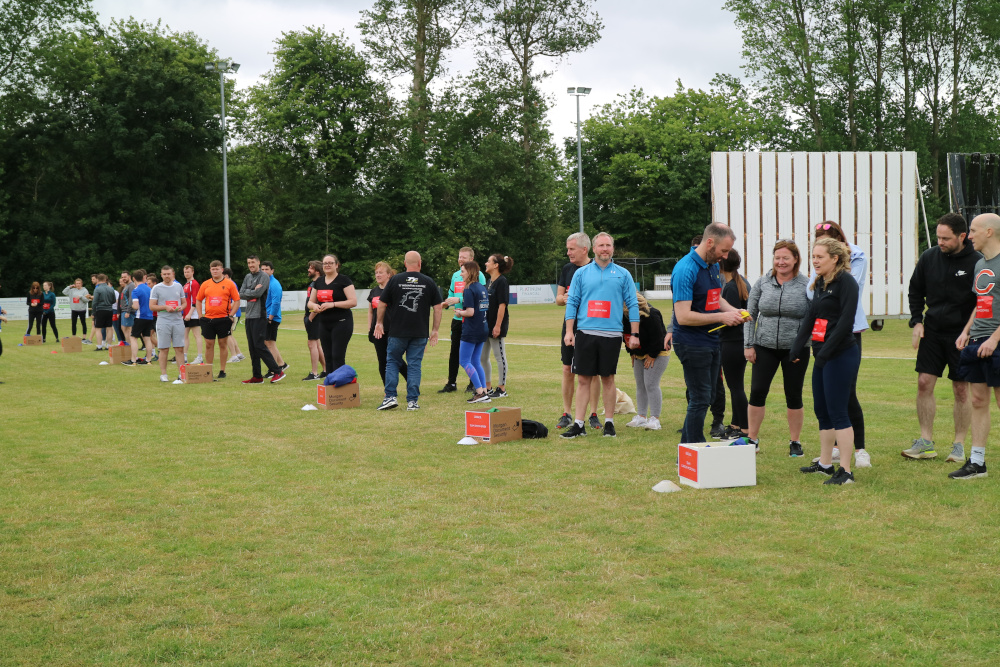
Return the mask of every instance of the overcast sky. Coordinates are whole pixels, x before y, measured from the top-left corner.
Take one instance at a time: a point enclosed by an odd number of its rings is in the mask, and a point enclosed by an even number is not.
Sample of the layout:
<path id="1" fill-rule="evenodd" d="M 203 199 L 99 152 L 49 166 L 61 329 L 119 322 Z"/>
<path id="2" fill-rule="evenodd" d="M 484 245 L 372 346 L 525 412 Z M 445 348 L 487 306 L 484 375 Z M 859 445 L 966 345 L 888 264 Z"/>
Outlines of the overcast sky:
<path id="1" fill-rule="evenodd" d="M 730 14 L 722 9 L 722 1 L 694 2 L 675 0 L 596 0 L 595 7 L 605 24 L 601 40 L 588 51 L 545 68 L 556 73 L 542 84 L 545 92 L 555 97 L 549 116 L 552 131 L 557 139 L 575 134 L 575 101 L 565 93 L 568 86 L 592 86 L 593 92 L 581 101 L 581 113 L 585 119 L 592 107 L 607 103 L 637 86 L 651 95 L 669 95 L 680 78 L 686 87 L 705 88 L 717 72 L 740 74 L 741 39 Z M 361 47 L 357 25 L 360 11 L 371 6 L 371 0 L 219 0 L 204 2 L 190 0 L 93 0 L 102 23 L 129 16 L 154 23 L 160 20 L 175 31 L 191 31 L 217 50 L 220 56 L 242 64 L 236 79 L 237 87 L 249 86 L 272 67 L 273 42 L 280 34 L 307 26 L 322 26 L 332 32 L 344 32 L 355 46 Z M 468 72 L 474 64 L 469 53 L 459 52 L 450 60 L 450 73 Z"/>

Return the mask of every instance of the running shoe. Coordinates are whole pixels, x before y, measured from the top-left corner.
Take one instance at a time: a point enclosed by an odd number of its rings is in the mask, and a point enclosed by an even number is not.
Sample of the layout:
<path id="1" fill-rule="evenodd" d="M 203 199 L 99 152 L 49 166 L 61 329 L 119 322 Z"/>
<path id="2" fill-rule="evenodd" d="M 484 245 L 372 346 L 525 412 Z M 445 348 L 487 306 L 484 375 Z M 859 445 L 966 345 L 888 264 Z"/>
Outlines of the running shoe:
<path id="1" fill-rule="evenodd" d="M 963 443 L 955 442 L 952 446 L 951 452 L 945 460 L 947 462 L 960 462 L 965 460 L 964 449 Z"/>
<path id="2" fill-rule="evenodd" d="M 193 362 L 193 364 L 197 365 L 205 363 L 204 362 L 203 356 L 199 354 L 200 355 L 196 356 Z"/>
<path id="3" fill-rule="evenodd" d="M 442 389 L 436 393 L 451 393 L 457 391 L 457 385 L 453 383 L 446 383 Z"/>
<path id="4" fill-rule="evenodd" d="M 381 411 L 382 410 L 387 410 L 396 408 L 398 405 L 397 397 L 393 396 L 386 396 L 382 402 L 376 409 Z"/>
<path id="5" fill-rule="evenodd" d="M 933 441 L 928 440 L 921 437 L 913 441 L 911 447 L 901 451 L 901 455 L 906 458 L 915 459 L 929 459 L 936 458 L 937 454 L 935 450 Z"/>
<path id="6" fill-rule="evenodd" d="M 556 429 L 562 429 L 567 427 L 573 423 L 573 419 L 567 413 L 563 413 L 563 415 L 559 419 L 556 425 Z"/>
<path id="7" fill-rule="evenodd" d="M 281 370 L 283 373 L 288 370 L 289 366 L 289 364 L 288 363 L 284 363 L 281 367 Z"/>
<path id="8" fill-rule="evenodd" d="M 636 415 L 635 417 L 624 426 L 628 427 L 632 427 L 641 428 L 646 426 L 647 420 L 646 418 L 640 415 Z"/>
<path id="9" fill-rule="evenodd" d="M 484 391 L 485 392 L 480 393 L 476 393 L 469 399 L 466 401 L 471 404 L 474 403 L 488 403 L 492 401 L 488 393 Z"/>
<path id="10" fill-rule="evenodd" d="M 747 436 L 746 440 L 748 444 L 753 446 L 756 453 L 760 453 L 759 439 L 751 439 Z"/>
<path id="11" fill-rule="evenodd" d="M 273 377 L 275 375 L 274 371 L 270 371 L 270 369 L 264 376 L 265 379 L 269 379 Z"/>
<path id="12" fill-rule="evenodd" d="M 286 377 L 285 373 L 279 371 L 279 372 L 273 375 L 270 380 L 270 383 L 276 383 L 282 381 Z"/>
<path id="13" fill-rule="evenodd" d="M 246 360 L 246 356 L 241 353 L 237 355 L 237 361 L 240 362 Z"/>
<path id="14" fill-rule="evenodd" d="M 712 424 L 710 431 L 710 437 L 714 439 L 719 440 L 724 439 L 726 430 L 726 426 L 720 422 L 717 422 Z"/>
<path id="15" fill-rule="evenodd" d="M 319 379 L 320 379 L 321 376 L 314 374 L 310 372 L 307 376 L 302 379 L 302 381 L 313 381 Z"/>
<path id="16" fill-rule="evenodd" d="M 154 354 L 151 359 L 150 361 L 152 362 L 156 362 L 159 360 L 159 356 L 158 354 Z"/>
<path id="17" fill-rule="evenodd" d="M 160 377 L 160 381 L 163 382 L 169 382 L 169 377 L 165 374 L 161 374 Z"/>
<path id="18" fill-rule="evenodd" d="M 407 411 L 416 411 L 420 409 L 419 403 L 415 400 L 410 400 L 412 401 L 407 401 Z"/>
<path id="19" fill-rule="evenodd" d="M 606 421 L 604 425 L 602 433 L 603 437 L 616 437 L 616 433 L 614 423 L 610 421 Z"/>
<path id="20" fill-rule="evenodd" d="M 147 365 L 150 363 L 149 360 L 145 359 L 146 358 L 141 358 L 137 360 L 136 364 L 139 365 Z"/>
<path id="21" fill-rule="evenodd" d="M 225 371 L 220 371 L 217 376 L 217 379 L 221 380 L 222 379 L 226 379 L 226 375 Z"/>
<path id="22" fill-rule="evenodd" d="M 835 473 L 828 479 L 823 482 L 824 485 L 838 485 L 851 484 L 855 481 L 853 473 L 846 471 L 843 467 L 839 467 Z"/>
<path id="23" fill-rule="evenodd" d="M 130 360 L 127 360 L 120 362 L 122 365 L 127 366 L 131 366 L 129 367 L 136 365 Z"/>
<path id="24" fill-rule="evenodd" d="M 93 344 L 91 340 L 84 338 L 83 338 L 81 342 L 82 344 L 89 345 Z"/>
<path id="25" fill-rule="evenodd" d="M 801 457 L 804 455 L 803 448 L 801 442 L 792 440 L 789 444 L 789 457 Z"/>
<path id="26" fill-rule="evenodd" d="M 261 377 L 252 377 L 252 378 L 242 381 L 242 384 L 248 385 L 249 384 L 256 384 L 263 383 L 264 379 Z"/>
<path id="27" fill-rule="evenodd" d="M 650 417 L 646 422 L 644 426 L 645 430 L 661 430 L 661 424 L 657 417 Z"/>
<path id="28" fill-rule="evenodd" d="M 980 465 L 972 462 L 971 459 L 967 459 L 964 465 L 959 470 L 949 473 L 948 477 L 952 479 L 970 479 L 987 476 L 987 469 L 985 464 Z"/>
<path id="29" fill-rule="evenodd" d="M 817 461 L 808 466 L 801 467 L 800 472 L 808 474 L 813 473 L 821 473 L 830 476 L 834 475 L 836 469 L 835 465 L 828 468 L 822 467 Z"/>
<path id="30" fill-rule="evenodd" d="M 865 449 L 855 450 L 854 459 L 854 468 L 871 468 L 872 466 L 870 455 L 868 453 Z"/>
<path id="31" fill-rule="evenodd" d="M 240 361 L 240 360 L 237 355 L 233 355 L 228 359 L 227 363 L 236 363 Z"/>
<path id="32" fill-rule="evenodd" d="M 176 357 L 172 357 L 167 361 L 170 363 L 176 363 Z"/>
<path id="33" fill-rule="evenodd" d="M 839 447 L 834 447 L 832 454 L 832 462 L 840 462 L 840 454 Z M 821 457 L 816 457 L 811 461 L 814 463 L 818 463 Z"/>
<path id="34" fill-rule="evenodd" d="M 595 412 L 589 417 L 589 424 L 591 428 L 595 429 L 599 429 L 603 426 L 600 421 Z"/>
<path id="35" fill-rule="evenodd" d="M 509 397 L 505 390 L 497 387 L 487 392 L 491 399 L 496 398 L 504 398 Z"/>
<path id="36" fill-rule="evenodd" d="M 101 352 L 105 351 L 103 347 L 95 347 L 95 352 Z"/>
<path id="37" fill-rule="evenodd" d="M 736 427 L 731 426 L 727 426 L 722 439 L 725 440 L 734 440 L 743 437 L 747 437 L 747 434 L 740 429 Z"/>
<path id="38" fill-rule="evenodd" d="M 466 393 L 475 393 L 475 389 L 471 381 L 470 381 L 465 390 Z"/>
<path id="39" fill-rule="evenodd" d="M 560 434 L 560 437 L 568 439 L 580 436 L 582 437 L 587 435 L 586 428 L 578 424 L 574 421 L 565 431 Z"/>

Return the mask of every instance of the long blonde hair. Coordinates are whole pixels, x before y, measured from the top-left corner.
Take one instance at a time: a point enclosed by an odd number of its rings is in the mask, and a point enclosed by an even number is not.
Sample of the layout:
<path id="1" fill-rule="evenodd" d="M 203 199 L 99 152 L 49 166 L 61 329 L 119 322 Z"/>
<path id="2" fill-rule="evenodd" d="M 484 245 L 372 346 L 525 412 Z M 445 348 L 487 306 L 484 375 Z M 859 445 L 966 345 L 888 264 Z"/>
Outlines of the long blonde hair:
<path id="1" fill-rule="evenodd" d="M 842 273 L 850 271 L 850 249 L 848 245 L 839 241 L 832 237 L 826 236 L 817 239 L 813 246 L 813 250 L 818 246 L 824 247 L 830 256 L 837 258 L 837 263 L 834 271 L 834 275 L 830 278 L 829 283 L 821 282 L 822 278 L 818 273 L 809 289 L 816 289 L 817 282 L 822 286 L 834 282 Z"/>

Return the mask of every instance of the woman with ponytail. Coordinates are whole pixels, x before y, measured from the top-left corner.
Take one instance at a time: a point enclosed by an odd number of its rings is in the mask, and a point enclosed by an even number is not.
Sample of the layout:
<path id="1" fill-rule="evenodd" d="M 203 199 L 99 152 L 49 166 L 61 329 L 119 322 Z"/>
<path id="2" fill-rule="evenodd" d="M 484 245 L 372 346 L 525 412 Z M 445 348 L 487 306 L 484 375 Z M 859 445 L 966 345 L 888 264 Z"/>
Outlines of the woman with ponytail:
<path id="1" fill-rule="evenodd" d="M 487 313 L 488 336 L 487 344 L 483 347 L 481 361 L 490 397 L 495 398 L 507 397 L 506 388 L 508 373 L 508 365 L 505 341 L 509 324 L 509 283 L 505 276 L 513 267 L 513 261 L 510 257 L 495 253 L 488 258 L 485 265 L 487 276 L 486 286 L 489 299 L 489 307 Z M 496 388 L 492 384 L 492 367 L 490 359 L 491 350 L 497 364 L 498 374 Z"/>

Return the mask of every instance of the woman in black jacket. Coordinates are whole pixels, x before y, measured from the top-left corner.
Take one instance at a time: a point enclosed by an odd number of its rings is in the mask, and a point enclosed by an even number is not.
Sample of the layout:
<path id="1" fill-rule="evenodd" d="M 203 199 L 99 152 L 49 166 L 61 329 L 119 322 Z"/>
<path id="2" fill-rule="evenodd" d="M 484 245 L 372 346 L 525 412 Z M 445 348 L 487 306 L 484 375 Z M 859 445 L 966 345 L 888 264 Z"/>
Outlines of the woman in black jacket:
<path id="1" fill-rule="evenodd" d="M 850 273 L 850 249 L 847 245 L 829 237 L 817 239 L 813 247 L 812 260 L 817 276 L 812 286 L 814 291 L 809 314 L 803 321 L 789 355 L 790 360 L 801 362 L 807 341 L 811 340 L 815 359 L 812 380 L 815 413 L 819 422 L 821 450 L 818 462 L 800 469 L 804 473 L 823 473 L 831 476 L 824 484 L 843 484 L 855 482 L 850 467 L 854 451 L 854 430 L 848 414 L 848 402 L 860 362 L 860 351 L 853 333 L 853 327 L 859 295 L 858 285 Z M 831 461 L 834 445 L 840 448 L 841 468 L 836 471 Z"/>
<path id="2" fill-rule="evenodd" d="M 734 327 L 724 327 L 720 332 L 721 366 L 726 385 L 729 390 L 732 409 L 732 419 L 724 434 L 724 439 L 744 437 L 748 436 L 748 403 L 745 387 L 745 373 L 747 362 L 744 353 L 744 324 Z M 741 262 L 740 254 L 733 248 L 721 262 L 721 268 L 724 284 L 721 295 L 728 303 L 739 310 L 746 310 L 750 288 L 748 281 L 738 273 Z"/>
<path id="3" fill-rule="evenodd" d="M 664 342 L 667 332 L 660 312 L 655 308 L 651 307 L 642 295 L 637 294 L 640 314 L 639 337 L 639 347 L 630 350 L 633 372 L 636 382 L 636 405 L 638 413 L 626 426 L 631 427 L 642 427 L 649 430 L 659 430 L 661 426 L 659 419 L 662 406 L 662 392 L 660 388 L 660 380 L 667 367 L 669 359 L 669 350 L 665 349 Z M 627 315 L 624 319 L 624 334 L 626 343 L 631 335 Z"/>
<path id="4" fill-rule="evenodd" d="M 43 296 L 40 284 L 37 281 L 32 284 L 26 299 L 26 304 L 28 307 L 28 326 L 25 335 L 31 335 L 32 324 L 34 326 L 36 335 L 41 335 L 41 324 L 43 312 Z"/>

